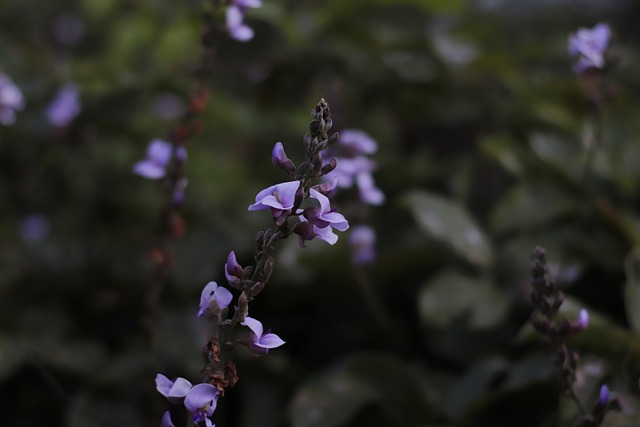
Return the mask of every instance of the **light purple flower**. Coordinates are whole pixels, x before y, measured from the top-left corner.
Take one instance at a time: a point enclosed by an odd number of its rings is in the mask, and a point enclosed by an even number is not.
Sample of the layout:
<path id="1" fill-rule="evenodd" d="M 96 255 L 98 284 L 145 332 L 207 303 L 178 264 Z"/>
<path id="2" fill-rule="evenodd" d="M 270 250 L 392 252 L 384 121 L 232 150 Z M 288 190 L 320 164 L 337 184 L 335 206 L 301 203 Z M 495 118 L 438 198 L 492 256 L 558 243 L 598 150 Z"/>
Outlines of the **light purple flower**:
<path id="1" fill-rule="evenodd" d="M 256 319 L 247 316 L 241 324 L 250 328 L 253 333 L 251 340 L 252 340 L 252 349 L 258 353 L 267 353 L 269 349 L 276 348 L 286 343 L 278 335 L 271 333 L 264 333 L 264 331 L 262 323 Z"/>
<path id="2" fill-rule="evenodd" d="M 310 191 L 310 197 L 319 201 L 319 207 L 313 208 L 308 208 L 304 210 L 304 216 L 300 216 L 302 221 L 308 221 L 311 226 L 311 230 L 316 237 L 332 245 L 337 242 L 338 236 L 333 232 L 332 228 L 342 231 L 346 231 L 349 227 L 348 222 L 343 215 L 333 211 L 330 206 L 329 199 L 325 196 L 312 188 Z"/>
<path id="3" fill-rule="evenodd" d="M 239 41 L 247 41 L 252 39 L 254 35 L 254 31 L 243 22 L 244 18 L 244 14 L 247 8 L 257 8 L 262 6 L 262 0 L 233 0 L 231 5 L 226 9 L 226 23 L 228 32 L 231 37 Z"/>
<path id="4" fill-rule="evenodd" d="M 200 309 L 198 313 L 198 317 L 201 317 L 205 314 L 212 316 L 216 316 L 224 309 L 229 306 L 233 298 L 232 294 L 225 288 L 217 285 L 216 281 L 211 281 L 206 285 L 201 294 Z"/>
<path id="5" fill-rule="evenodd" d="M 352 250 L 352 255 L 355 262 L 361 264 L 368 264 L 374 261 L 375 257 L 375 252 L 374 248 L 376 237 L 375 229 L 367 225 L 359 225 L 354 227 L 353 227 L 350 233 L 349 240 Z"/>
<path id="6" fill-rule="evenodd" d="M 589 323 L 590 318 L 587 310 L 583 308 L 579 312 L 576 320 L 571 324 L 571 328 L 572 330 L 577 332 L 586 329 Z"/>
<path id="7" fill-rule="evenodd" d="M 0 124 L 6 125 L 10 125 L 14 123 L 16 119 L 16 112 L 21 110 L 24 108 L 25 104 L 22 92 L 6 74 L 0 72 Z"/>
<path id="8" fill-rule="evenodd" d="M 171 402 L 176 403 L 184 402 L 185 407 L 189 410 L 193 423 L 198 424 L 204 422 L 207 427 L 213 427 L 210 417 L 216 409 L 219 392 L 213 385 L 205 383 L 198 384 L 194 386 L 187 380 L 180 377 L 173 381 L 161 374 L 157 374 L 156 379 L 156 389 Z M 163 417 L 162 426 L 171 426 L 172 422 L 167 410 Z"/>
<path id="9" fill-rule="evenodd" d="M 296 193 L 300 185 L 300 181 L 291 181 L 274 185 L 263 190 L 258 193 L 255 199 L 256 203 L 249 206 L 248 211 L 267 209 L 271 209 L 272 215 L 278 225 L 282 225 L 286 220 L 290 211 L 294 206 Z"/>
<path id="10" fill-rule="evenodd" d="M 568 41 L 568 48 L 569 54 L 575 56 L 580 55 L 578 62 L 574 66 L 574 72 L 581 73 L 590 68 L 603 68 L 605 64 L 605 52 L 608 46 L 611 34 L 610 28 L 607 24 L 601 23 L 591 29 L 581 28 L 575 33 L 570 35 Z"/>
<path id="11" fill-rule="evenodd" d="M 597 405 L 603 408 L 607 406 L 608 402 L 609 402 L 610 396 L 609 390 L 606 384 L 603 384 L 600 389 Z"/>
<path id="12" fill-rule="evenodd" d="M 348 129 L 340 132 L 339 142 L 347 151 L 349 156 L 353 156 L 361 154 L 374 154 L 377 150 L 377 143 L 368 134 L 363 131 L 355 129 Z"/>
<path id="13" fill-rule="evenodd" d="M 284 150 L 283 144 L 281 142 L 277 142 L 274 146 L 272 153 L 272 161 L 275 166 L 292 175 L 295 172 L 296 168 L 293 162 L 289 159 Z"/>
<path id="14" fill-rule="evenodd" d="M 47 108 L 46 115 L 49 123 L 56 127 L 63 128 L 67 127 L 79 114 L 81 111 L 81 106 L 79 98 L 79 91 L 77 86 L 71 84 L 63 87 L 58 92 Z"/>
<path id="15" fill-rule="evenodd" d="M 22 218 L 19 228 L 23 241 L 28 242 L 35 242 L 43 240 L 48 235 L 50 226 L 48 220 L 45 216 L 38 214 L 31 214 Z"/>
<path id="16" fill-rule="evenodd" d="M 150 179 L 159 179 L 165 176 L 166 172 L 166 168 L 173 154 L 173 148 L 172 144 L 166 141 L 158 139 L 154 139 L 150 143 L 147 150 L 147 157 L 133 165 L 133 172 L 143 177 Z M 182 159 L 186 159 L 186 149 L 183 147 L 178 147 L 176 151 L 178 157 Z"/>

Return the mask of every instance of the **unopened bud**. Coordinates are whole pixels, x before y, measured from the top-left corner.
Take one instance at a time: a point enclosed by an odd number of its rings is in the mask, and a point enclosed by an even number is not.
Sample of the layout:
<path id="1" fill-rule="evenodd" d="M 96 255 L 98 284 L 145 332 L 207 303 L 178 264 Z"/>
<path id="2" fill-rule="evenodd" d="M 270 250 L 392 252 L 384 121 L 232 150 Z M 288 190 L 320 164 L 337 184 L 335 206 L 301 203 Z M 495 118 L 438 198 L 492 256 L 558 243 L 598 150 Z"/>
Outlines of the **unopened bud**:
<path id="1" fill-rule="evenodd" d="M 291 175 L 293 175 L 296 169 L 294 163 L 289 159 L 284 150 L 282 142 L 277 142 L 274 146 L 272 153 L 272 160 L 274 165 L 284 171 Z"/>
<path id="2" fill-rule="evenodd" d="M 322 166 L 321 173 L 321 175 L 326 175 L 333 171 L 337 166 L 337 159 L 334 157 L 332 157 L 329 162 Z"/>
<path id="3" fill-rule="evenodd" d="M 246 317 L 248 314 L 248 299 L 246 293 L 243 291 L 238 298 L 238 314 L 239 320 L 240 322 L 244 322 Z"/>

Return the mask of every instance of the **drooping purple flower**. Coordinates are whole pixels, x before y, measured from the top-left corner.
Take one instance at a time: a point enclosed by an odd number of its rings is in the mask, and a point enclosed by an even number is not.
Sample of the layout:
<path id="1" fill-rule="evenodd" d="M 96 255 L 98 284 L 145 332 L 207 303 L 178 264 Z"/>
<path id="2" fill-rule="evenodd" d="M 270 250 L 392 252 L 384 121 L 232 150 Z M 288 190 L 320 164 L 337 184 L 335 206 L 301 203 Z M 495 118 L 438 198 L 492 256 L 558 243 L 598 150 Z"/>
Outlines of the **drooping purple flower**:
<path id="1" fill-rule="evenodd" d="M 58 128 L 65 128 L 78 116 L 81 111 L 81 107 L 78 87 L 72 84 L 70 84 L 61 88 L 56 95 L 47 108 L 46 115 L 49 123 Z"/>
<path id="2" fill-rule="evenodd" d="M 320 239 L 332 245 L 337 242 L 338 236 L 333 232 L 333 228 L 340 231 L 346 231 L 349 227 L 348 222 L 343 215 L 336 212 L 331 209 L 329 199 L 325 196 L 312 188 L 310 191 L 310 197 L 319 201 L 319 207 L 309 208 L 305 209 L 300 221 L 308 221 L 311 228 L 311 232 Z"/>
<path id="3" fill-rule="evenodd" d="M 368 264 L 374 261 L 375 257 L 375 252 L 374 248 L 376 237 L 375 229 L 367 225 L 359 225 L 352 228 L 349 238 L 349 242 L 352 249 L 352 256 L 355 262 L 361 264 Z"/>
<path id="4" fill-rule="evenodd" d="M 185 406 L 190 413 L 193 421 L 196 425 L 205 422 L 206 427 L 213 427 L 213 424 L 209 418 L 215 411 L 219 395 L 219 391 L 212 385 L 207 383 L 198 384 L 194 386 L 187 380 L 180 377 L 173 381 L 161 374 L 157 374 L 156 379 L 156 389 L 171 402 L 176 403 L 184 402 Z M 162 426 L 171 426 L 172 422 L 167 410 L 163 417 Z"/>
<path id="5" fill-rule="evenodd" d="M 267 353 L 269 349 L 276 348 L 286 343 L 278 335 L 271 333 L 264 333 L 264 329 L 261 322 L 251 317 L 247 316 L 241 324 L 250 328 L 253 333 L 251 337 L 252 346 L 252 350 L 257 353 Z"/>
<path id="6" fill-rule="evenodd" d="M 159 139 L 155 139 L 150 142 L 147 151 L 147 157 L 133 165 L 133 172 L 143 177 L 150 179 L 159 179 L 165 176 L 167 166 L 172 157 L 174 148 L 171 143 Z M 176 156 L 181 159 L 186 159 L 186 149 L 183 147 L 176 147 Z"/>
<path id="7" fill-rule="evenodd" d="M 272 215 L 278 225 L 282 225 L 286 220 L 294 205 L 296 193 L 300 185 L 300 181 L 291 181 L 274 185 L 263 190 L 258 193 L 255 199 L 256 203 L 249 206 L 248 211 L 267 209 L 271 209 Z"/>
<path id="8" fill-rule="evenodd" d="M 571 330 L 578 332 L 583 330 L 586 329 L 589 323 L 589 314 L 587 310 L 583 308 L 579 312 L 577 318 L 571 325 Z"/>
<path id="9" fill-rule="evenodd" d="M 22 92 L 6 74 L 0 72 L 0 124 L 6 125 L 10 125 L 14 123 L 16 119 L 16 112 L 21 110 L 25 107 L 25 103 Z"/>
<path id="10" fill-rule="evenodd" d="M 22 218 L 19 227 L 23 241 L 28 242 L 37 242 L 43 240 L 48 235 L 50 227 L 48 219 L 44 216 L 39 214 L 30 214 Z"/>
<path id="11" fill-rule="evenodd" d="M 232 294 L 225 288 L 217 285 L 216 281 L 210 281 L 202 291 L 198 315 L 198 317 L 202 317 L 205 314 L 212 316 L 216 316 L 224 309 L 229 306 L 233 298 Z"/>
<path id="12" fill-rule="evenodd" d="M 236 256 L 234 251 L 231 251 L 228 256 L 227 260 L 225 264 L 225 275 L 229 284 L 233 287 L 240 286 L 241 282 L 244 277 L 244 271 L 241 265 L 237 261 Z"/>
<path id="13" fill-rule="evenodd" d="M 226 9 L 226 25 L 230 36 L 239 41 L 247 41 L 252 39 L 254 35 L 254 31 L 243 22 L 244 18 L 244 14 L 247 8 L 257 8 L 262 6 L 262 0 L 233 0 L 231 5 Z"/>
<path id="14" fill-rule="evenodd" d="M 581 73 L 590 68 L 603 68 L 605 64 L 605 52 L 608 46 L 611 34 L 610 28 L 607 24 L 601 23 L 595 26 L 591 29 L 581 28 L 575 33 L 568 36 L 568 50 L 570 55 L 579 56 L 578 62 L 574 65 L 574 72 Z"/>

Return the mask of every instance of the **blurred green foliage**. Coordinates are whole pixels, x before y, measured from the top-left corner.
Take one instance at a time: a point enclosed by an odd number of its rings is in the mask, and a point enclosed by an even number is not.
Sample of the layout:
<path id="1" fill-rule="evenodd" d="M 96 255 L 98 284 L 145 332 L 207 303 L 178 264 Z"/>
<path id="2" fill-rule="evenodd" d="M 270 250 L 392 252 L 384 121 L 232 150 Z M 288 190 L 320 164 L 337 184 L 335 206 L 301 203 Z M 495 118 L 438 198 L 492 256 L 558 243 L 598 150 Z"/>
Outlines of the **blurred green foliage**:
<path id="1" fill-rule="evenodd" d="M 158 241 L 162 195 L 156 184 L 130 172 L 152 138 L 165 138 L 178 120 L 157 112 L 164 101 L 184 111 L 201 54 L 202 2 L 97 0 L 44 2 L 13 0 L 0 2 L 0 68 L 22 89 L 28 104 L 14 125 L 0 127 L 0 388 L 3 426 L 156 426 L 167 404 L 153 384 L 156 372 L 198 380 L 207 323 L 196 318 L 200 290 L 210 279 L 224 283 L 222 267 L 229 250 L 235 250 L 241 263 L 251 260 L 254 233 L 269 226 L 267 215 L 246 212 L 258 190 L 286 179 L 269 161 L 272 144 L 282 140 L 291 159 L 301 160 L 309 111 L 322 96 L 331 104 L 335 129 L 362 128 L 378 141 L 376 181 L 388 198 L 383 207 L 353 208 L 354 191 L 339 194 L 334 203 L 353 222 L 370 223 L 378 232 L 377 263 L 363 269 L 351 265 L 346 232 L 334 248 L 317 241 L 302 251 L 293 240 L 277 249 L 276 270 L 267 290 L 252 304 L 252 313 L 286 340 L 287 345 L 258 360 L 239 354 L 240 384 L 221 400 L 214 419 L 218 426 L 542 426 L 571 425 L 577 415 L 572 401 L 558 396 L 555 367 L 547 348 L 529 328 L 529 253 L 536 244 L 546 248 L 557 281 L 572 298 L 564 305 L 569 319 L 583 306 L 590 310 L 593 325 L 570 343 L 582 356 L 577 392 L 586 407 L 591 407 L 602 381 L 617 393 L 623 410 L 606 418 L 605 425 L 640 425 L 638 378 L 640 371 L 637 247 L 640 236 L 640 151 L 636 146 L 640 128 L 639 87 L 637 77 L 640 4 L 631 0 L 512 1 L 498 0 L 264 0 L 264 7 L 247 13 L 256 37 L 245 44 L 217 35 L 209 106 L 202 117 L 202 132 L 190 141 L 186 201 L 182 210 L 188 230 L 177 246 L 177 261 L 154 311 L 147 306 L 153 267 L 146 253 Z M 604 21 L 614 29 L 612 54 L 620 59 L 610 77 L 614 98 L 603 108 L 601 143 L 591 151 L 585 148 L 594 131 L 587 100 L 590 81 L 573 75 L 566 45 L 569 32 Z M 80 86 L 83 111 L 67 130 L 56 130 L 47 123 L 44 110 L 60 86 L 70 81 Z M 20 222 L 33 213 L 44 216 L 50 226 L 45 239 L 24 240 Z M 364 276 L 387 314 L 379 317 L 360 286 Z M 69 31 L 69 18 L 81 27 L 78 42 L 62 43 L 60 26 Z"/>

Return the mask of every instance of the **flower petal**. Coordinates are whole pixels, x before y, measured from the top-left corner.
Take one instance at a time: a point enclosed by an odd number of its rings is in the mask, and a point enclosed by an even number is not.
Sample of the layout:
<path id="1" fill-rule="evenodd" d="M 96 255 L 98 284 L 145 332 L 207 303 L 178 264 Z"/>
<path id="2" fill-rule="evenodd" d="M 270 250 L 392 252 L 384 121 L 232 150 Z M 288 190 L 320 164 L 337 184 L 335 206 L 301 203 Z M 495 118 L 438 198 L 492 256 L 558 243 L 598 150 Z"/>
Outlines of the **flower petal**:
<path id="1" fill-rule="evenodd" d="M 256 346 L 268 349 L 275 348 L 285 344 L 285 341 L 281 339 L 278 335 L 271 333 L 267 333 L 261 337 L 254 343 Z"/>
<path id="2" fill-rule="evenodd" d="M 194 386 L 186 396 L 184 403 L 187 409 L 192 412 L 206 407 L 207 406 L 213 406 L 214 410 L 217 402 L 218 390 L 211 384 L 202 383 Z"/>
<path id="3" fill-rule="evenodd" d="M 134 164 L 133 169 L 134 173 L 148 179 L 158 179 L 164 177 L 166 172 L 164 167 L 150 160 L 146 159 Z"/>
<path id="4" fill-rule="evenodd" d="M 214 281 L 210 281 L 205 287 L 202 292 L 201 296 L 200 305 L 200 309 L 198 314 L 198 318 L 202 316 L 208 308 L 215 292 L 218 287 L 217 283 Z"/>
<path id="5" fill-rule="evenodd" d="M 169 411 L 167 409 L 163 415 L 161 425 L 161 427 L 175 427 L 175 426 L 172 421 L 171 416 Z"/>
<path id="6" fill-rule="evenodd" d="M 233 294 L 225 288 L 220 286 L 216 290 L 213 295 L 213 297 L 221 308 L 223 309 L 229 306 L 233 298 Z"/>
<path id="7" fill-rule="evenodd" d="M 249 327 L 252 331 L 258 338 L 258 339 L 263 336 L 262 335 L 264 331 L 262 323 L 256 319 L 255 319 L 251 317 L 247 316 L 244 322 L 241 322 L 242 325 Z"/>

